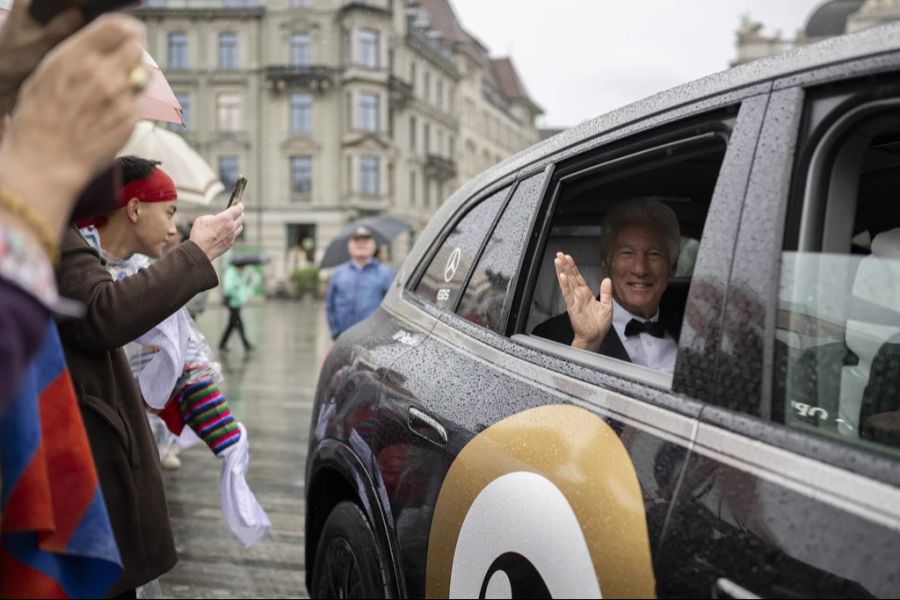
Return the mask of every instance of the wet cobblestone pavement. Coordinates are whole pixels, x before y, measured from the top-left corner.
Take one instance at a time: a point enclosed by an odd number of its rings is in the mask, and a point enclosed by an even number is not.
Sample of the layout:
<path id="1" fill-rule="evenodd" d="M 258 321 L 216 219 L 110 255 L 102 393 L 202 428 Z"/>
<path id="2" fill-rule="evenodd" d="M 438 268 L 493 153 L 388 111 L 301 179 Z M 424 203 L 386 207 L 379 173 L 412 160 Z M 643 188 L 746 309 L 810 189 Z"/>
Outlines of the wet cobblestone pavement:
<path id="1" fill-rule="evenodd" d="M 312 404 L 318 372 L 330 343 L 321 303 L 272 301 L 245 308 L 243 318 L 249 339 L 257 348 L 247 356 L 236 333 L 230 340 L 231 351 L 222 355 L 224 390 L 234 414 L 249 430 L 250 451 L 249 484 L 272 521 L 272 531 L 262 543 L 245 550 L 228 530 L 221 516 L 219 496 L 219 460 L 202 444 L 181 452 L 182 468 L 165 472 L 169 508 L 179 560 L 174 569 L 159 580 L 163 598 L 306 598 L 304 558 L 304 473 Z M 211 345 L 216 347 L 227 320 L 227 311 L 213 305 L 198 320 Z"/>

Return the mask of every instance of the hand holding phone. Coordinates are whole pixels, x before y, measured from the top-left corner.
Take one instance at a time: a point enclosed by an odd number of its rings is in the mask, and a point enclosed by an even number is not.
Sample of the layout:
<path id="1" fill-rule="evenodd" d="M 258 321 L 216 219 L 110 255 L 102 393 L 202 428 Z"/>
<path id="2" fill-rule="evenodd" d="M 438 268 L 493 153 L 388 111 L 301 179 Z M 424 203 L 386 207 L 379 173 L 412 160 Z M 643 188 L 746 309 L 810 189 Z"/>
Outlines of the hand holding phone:
<path id="1" fill-rule="evenodd" d="M 228 203 L 226 209 L 234 205 L 235 203 L 240 202 L 246 185 L 247 181 L 246 177 L 240 176 L 237 180 Z"/>

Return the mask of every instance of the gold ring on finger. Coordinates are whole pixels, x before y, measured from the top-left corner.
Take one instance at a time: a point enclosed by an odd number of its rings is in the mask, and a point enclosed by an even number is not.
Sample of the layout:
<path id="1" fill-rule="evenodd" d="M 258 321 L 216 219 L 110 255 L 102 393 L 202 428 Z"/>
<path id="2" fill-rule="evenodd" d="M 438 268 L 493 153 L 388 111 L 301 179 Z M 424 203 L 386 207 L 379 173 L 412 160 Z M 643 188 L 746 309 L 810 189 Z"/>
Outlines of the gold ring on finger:
<path id="1" fill-rule="evenodd" d="M 138 65 L 129 72 L 128 81 L 129 86 L 135 91 L 142 91 L 147 85 L 150 78 L 150 74 L 148 70 L 141 65 Z"/>

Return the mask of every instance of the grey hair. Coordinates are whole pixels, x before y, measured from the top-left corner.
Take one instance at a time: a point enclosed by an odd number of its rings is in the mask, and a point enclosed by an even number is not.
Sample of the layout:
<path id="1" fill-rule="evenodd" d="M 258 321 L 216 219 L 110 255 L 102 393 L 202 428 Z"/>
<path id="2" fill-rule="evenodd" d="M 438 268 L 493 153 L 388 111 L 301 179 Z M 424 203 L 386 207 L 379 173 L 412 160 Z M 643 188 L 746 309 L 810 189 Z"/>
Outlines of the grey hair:
<path id="1" fill-rule="evenodd" d="M 662 229 L 665 235 L 667 247 L 674 272 L 679 254 L 681 237 L 679 223 L 677 217 L 672 209 L 653 197 L 635 197 L 616 205 L 604 219 L 602 227 L 601 250 L 604 262 L 607 267 L 611 264 L 612 254 L 614 250 L 614 240 L 619 229 L 626 225 L 634 224 L 655 225 Z"/>

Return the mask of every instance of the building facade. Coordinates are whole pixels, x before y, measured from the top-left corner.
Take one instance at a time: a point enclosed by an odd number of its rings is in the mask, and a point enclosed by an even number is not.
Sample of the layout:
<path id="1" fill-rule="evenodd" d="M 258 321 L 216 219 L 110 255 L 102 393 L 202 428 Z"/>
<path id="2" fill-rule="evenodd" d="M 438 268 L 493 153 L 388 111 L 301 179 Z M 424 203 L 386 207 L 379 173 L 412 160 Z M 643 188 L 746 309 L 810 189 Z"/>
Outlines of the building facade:
<path id="1" fill-rule="evenodd" d="M 484 46 L 462 28 L 447 0 L 152 0 L 136 13 L 147 24 L 149 52 L 157 59 L 184 109 L 186 127 L 173 127 L 218 170 L 227 190 L 240 173 L 247 176 L 245 241 L 274 259 L 267 267 L 269 291 L 286 283 L 295 269 L 315 263 L 334 236 L 348 221 L 360 216 L 391 214 L 410 221 L 414 232 L 392 244 L 392 260 L 402 258 L 415 234 L 457 186 L 492 164 L 538 141 L 536 121 L 541 109 L 531 100 L 509 58 L 492 59 Z M 185 206 L 188 218 L 207 211 Z"/>
<path id="2" fill-rule="evenodd" d="M 792 37 L 785 37 L 779 32 L 767 35 L 763 31 L 764 25 L 745 16 L 737 32 L 737 56 L 732 66 L 773 55 L 792 48 L 813 43 L 846 33 L 851 33 L 889 22 L 900 20 L 900 0 L 829 0 L 822 3 L 813 10 L 803 27 Z"/>

